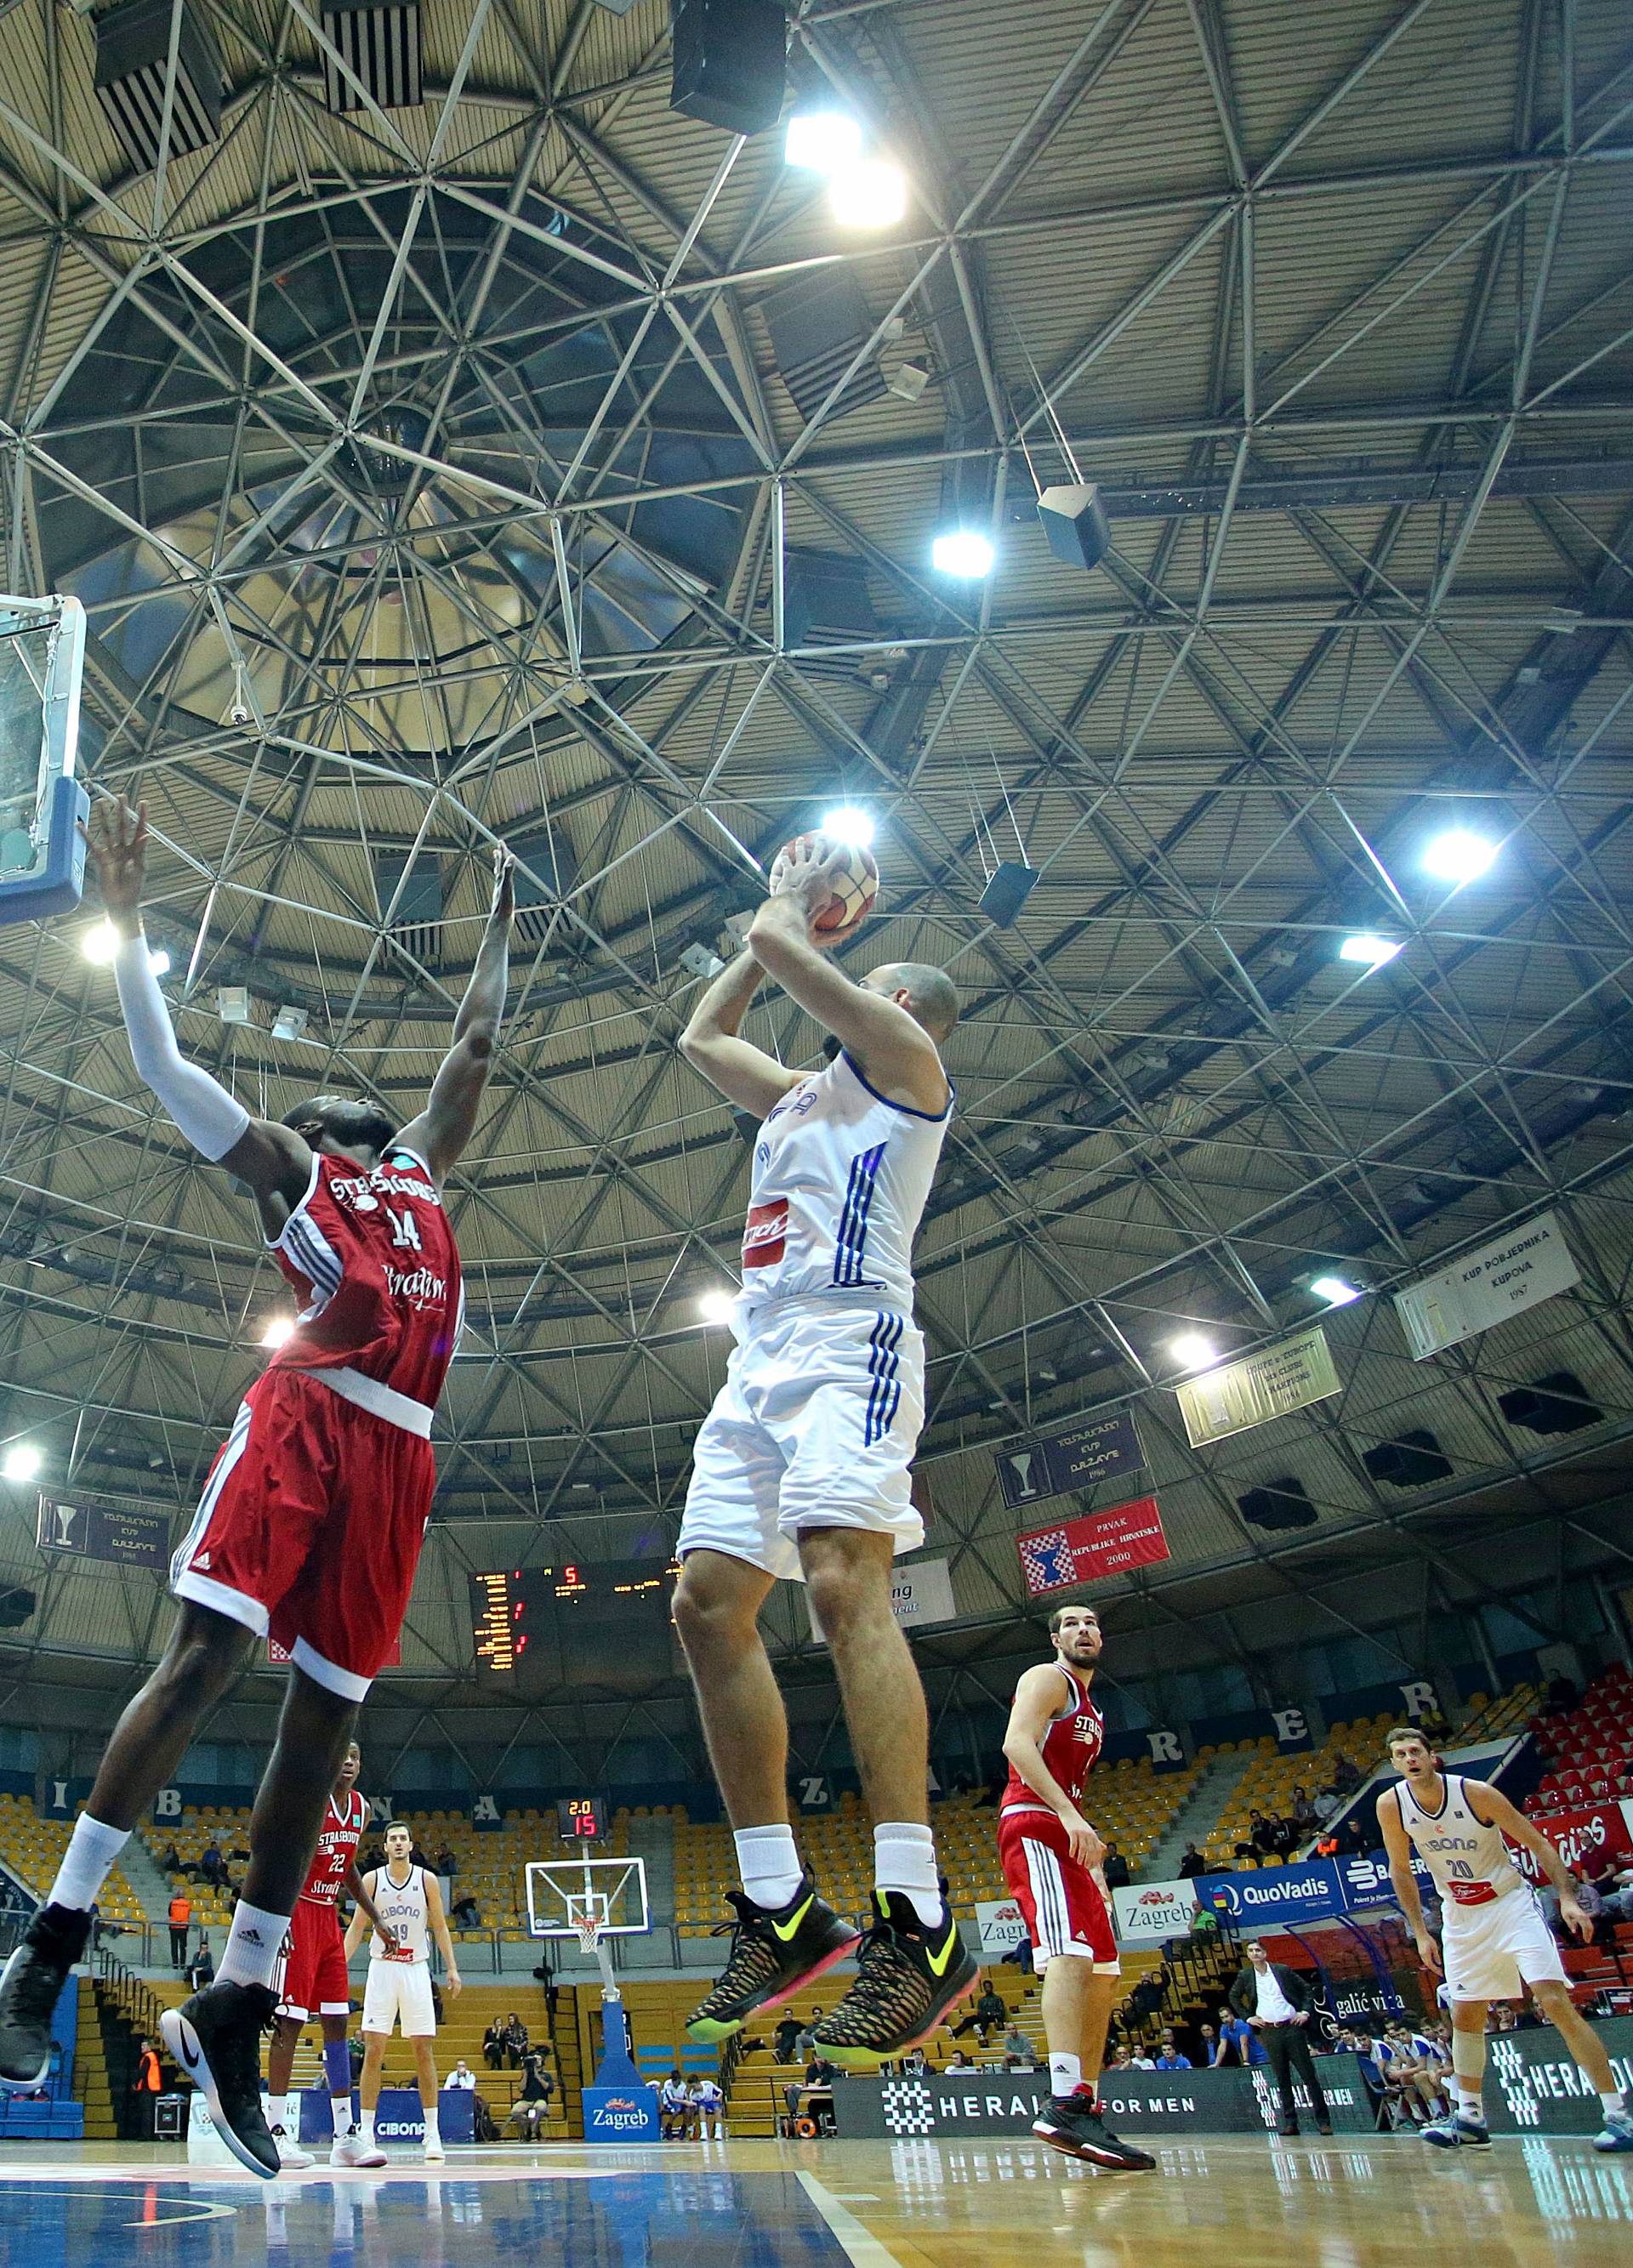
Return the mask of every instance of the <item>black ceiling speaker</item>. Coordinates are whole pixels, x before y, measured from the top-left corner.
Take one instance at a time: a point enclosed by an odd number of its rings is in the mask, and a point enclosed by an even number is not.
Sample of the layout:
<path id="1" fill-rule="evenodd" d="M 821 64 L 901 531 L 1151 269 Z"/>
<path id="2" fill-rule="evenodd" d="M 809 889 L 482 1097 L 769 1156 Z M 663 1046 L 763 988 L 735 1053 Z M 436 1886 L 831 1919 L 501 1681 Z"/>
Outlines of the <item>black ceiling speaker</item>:
<path id="1" fill-rule="evenodd" d="M 684 115 L 736 135 L 751 136 L 777 123 L 784 99 L 787 27 L 783 0 L 670 0 L 673 59 L 671 107 Z"/>
<path id="2" fill-rule="evenodd" d="M 1238 1506 L 1245 1523 L 1268 1530 L 1300 1529 L 1315 1524 L 1318 1517 L 1315 1507 L 1304 1491 L 1302 1481 L 1296 1476 L 1283 1475 L 1237 1497 Z"/>
<path id="3" fill-rule="evenodd" d="M 1090 482 L 1051 486 L 1038 497 L 1038 513 L 1053 554 L 1065 563 L 1093 570 L 1111 546 L 1111 532 L 1097 486 Z"/>
<path id="4" fill-rule="evenodd" d="M 790 549 L 785 564 L 785 630 L 787 645 L 795 648 L 835 644 L 857 645 L 878 639 L 879 626 L 868 588 L 867 571 L 861 560 L 851 555 Z M 848 656 L 846 667 L 852 668 L 860 656 Z"/>
<path id="5" fill-rule="evenodd" d="M 999 926 L 1010 926 L 1018 917 L 1039 876 L 1037 869 L 1022 861 L 1002 861 L 995 867 L 986 884 L 979 904 L 981 914 Z"/>
<path id="6" fill-rule="evenodd" d="M 132 162 L 144 171 L 158 165 L 165 106 L 173 13 L 171 0 L 125 0 L 96 20 L 94 90 L 107 120 Z M 220 59 L 207 24 L 182 1 L 178 37 L 176 67 L 167 150 L 171 156 L 182 156 L 218 139 L 225 81 Z"/>
<path id="7" fill-rule="evenodd" d="M 1508 1423 L 1545 1435 L 1557 1435 L 1587 1428 L 1603 1421 L 1604 1411 L 1592 1401 L 1580 1378 L 1566 1370 L 1548 1374 L 1533 1383 L 1498 1395 L 1499 1409 Z"/>
<path id="8" fill-rule="evenodd" d="M 20 1587 L 14 1586 L 0 1588 L 0 1629 L 16 1629 L 33 1617 L 37 1603 L 36 1595 L 32 1590 Z"/>
<path id="9" fill-rule="evenodd" d="M 843 372 L 868 344 L 876 325 L 860 284 L 848 269 L 838 268 L 815 276 L 802 276 L 767 293 L 758 305 L 769 333 L 775 364 L 797 409 L 808 420 L 814 416 Z M 835 417 L 883 397 L 887 389 L 876 355 L 869 355 L 853 373 L 826 414 Z"/>
<path id="10" fill-rule="evenodd" d="M 1422 1486 L 1450 1477 L 1453 1469 L 1432 1432 L 1418 1428 L 1363 1452 L 1363 1464 L 1371 1478 L 1401 1489 Z"/>
<path id="11" fill-rule="evenodd" d="M 321 28 L 352 77 L 344 75 L 329 52 L 322 53 L 325 107 L 333 114 L 344 114 L 363 109 L 364 98 L 353 78 L 366 91 L 367 98 L 381 109 L 417 107 L 423 103 L 421 24 L 418 0 L 321 0 Z"/>

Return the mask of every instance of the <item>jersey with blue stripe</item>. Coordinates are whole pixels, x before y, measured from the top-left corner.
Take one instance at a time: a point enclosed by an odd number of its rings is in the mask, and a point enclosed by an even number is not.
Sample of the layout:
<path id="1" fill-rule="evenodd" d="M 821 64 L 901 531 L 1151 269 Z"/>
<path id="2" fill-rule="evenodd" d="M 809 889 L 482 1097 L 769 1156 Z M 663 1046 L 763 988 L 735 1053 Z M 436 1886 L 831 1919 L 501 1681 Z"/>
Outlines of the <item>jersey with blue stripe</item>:
<path id="1" fill-rule="evenodd" d="M 935 1116 L 890 1101 L 876 1092 L 848 1055 L 843 1053 L 794 1088 L 772 1110 L 757 1139 L 750 1205 L 743 1249 L 743 1302 L 750 1313 L 772 1300 L 822 1295 L 910 1316 L 913 1301 L 913 1248 L 936 1168 L 952 1106 Z"/>

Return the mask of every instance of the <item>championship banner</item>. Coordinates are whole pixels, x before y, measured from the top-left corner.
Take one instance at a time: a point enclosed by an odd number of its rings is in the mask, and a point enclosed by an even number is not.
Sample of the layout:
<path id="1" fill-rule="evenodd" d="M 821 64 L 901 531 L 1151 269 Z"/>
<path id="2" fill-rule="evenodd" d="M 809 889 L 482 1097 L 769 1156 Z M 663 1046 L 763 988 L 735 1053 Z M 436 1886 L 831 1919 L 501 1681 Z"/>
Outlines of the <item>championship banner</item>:
<path id="1" fill-rule="evenodd" d="M 1059 1431 L 1032 1438 L 994 1457 L 1006 1506 L 1011 1510 L 1035 1500 L 1094 1486 L 1143 1467 L 1146 1461 L 1132 1412 L 1122 1410 L 1080 1419 Z"/>
<path id="2" fill-rule="evenodd" d="M 1012 1898 L 977 1902 L 975 1909 L 981 1955 L 1000 1959 L 1025 1940 L 1027 1933 L 1018 1904 Z"/>
<path id="3" fill-rule="evenodd" d="M 1414 1360 L 1423 1360 L 1578 1284 L 1579 1273 L 1557 1219 L 1550 1211 L 1473 1251 L 1449 1268 L 1394 1294 L 1394 1304 Z"/>
<path id="4" fill-rule="evenodd" d="M 1198 1907 L 1196 1884 L 1190 1879 L 1121 1887 L 1112 1893 L 1119 1942 L 1134 1947 L 1190 1933 Z"/>
<path id="5" fill-rule="evenodd" d="M 37 1505 L 37 1545 L 42 1552 L 70 1554 L 119 1565 L 143 1566 L 162 1572 L 170 1558 L 168 1515 L 153 1510 L 116 1507 L 52 1499 L 42 1494 Z"/>
<path id="6" fill-rule="evenodd" d="M 1016 1542 L 1028 1594 L 1035 1597 L 1057 1589 L 1077 1586 L 1170 1558 L 1156 1498 L 1149 1495 L 1113 1508 L 1018 1535 Z"/>
<path id="7" fill-rule="evenodd" d="M 1239 1433 L 1341 1392 L 1341 1385 L 1324 1330 L 1317 1324 L 1296 1336 L 1230 1363 L 1223 1364 L 1184 1382 L 1175 1390 L 1189 1443 L 1193 1449 Z"/>

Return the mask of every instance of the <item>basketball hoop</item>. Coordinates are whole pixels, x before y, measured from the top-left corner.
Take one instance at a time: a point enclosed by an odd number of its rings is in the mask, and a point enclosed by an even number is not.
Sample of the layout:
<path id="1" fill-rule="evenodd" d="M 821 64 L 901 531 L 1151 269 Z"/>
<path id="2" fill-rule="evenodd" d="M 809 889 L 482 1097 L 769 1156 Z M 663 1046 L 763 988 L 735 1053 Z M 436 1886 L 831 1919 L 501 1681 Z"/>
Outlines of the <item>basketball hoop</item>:
<path id="1" fill-rule="evenodd" d="M 602 1977 L 602 1996 L 603 2002 L 621 2000 L 622 1996 L 613 1971 L 610 1946 L 605 1936 L 608 1914 L 602 1903 L 592 1893 L 581 1901 L 573 1897 L 569 1904 L 568 1919 L 585 1956 L 594 1960 Z"/>

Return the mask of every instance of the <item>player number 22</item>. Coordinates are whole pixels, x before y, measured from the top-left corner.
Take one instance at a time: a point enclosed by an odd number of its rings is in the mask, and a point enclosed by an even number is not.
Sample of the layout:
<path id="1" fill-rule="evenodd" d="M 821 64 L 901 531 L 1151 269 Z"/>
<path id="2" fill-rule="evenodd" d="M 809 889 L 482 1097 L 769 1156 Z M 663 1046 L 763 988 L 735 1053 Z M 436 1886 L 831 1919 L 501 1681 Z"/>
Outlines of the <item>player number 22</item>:
<path id="1" fill-rule="evenodd" d="M 392 1241 L 395 1248 L 421 1250 L 421 1240 L 416 1218 L 412 1211 L 405 1206 L 401 1211 L 388 1206 L 385 1208 L 392 1227 Z"/>

